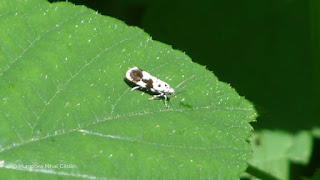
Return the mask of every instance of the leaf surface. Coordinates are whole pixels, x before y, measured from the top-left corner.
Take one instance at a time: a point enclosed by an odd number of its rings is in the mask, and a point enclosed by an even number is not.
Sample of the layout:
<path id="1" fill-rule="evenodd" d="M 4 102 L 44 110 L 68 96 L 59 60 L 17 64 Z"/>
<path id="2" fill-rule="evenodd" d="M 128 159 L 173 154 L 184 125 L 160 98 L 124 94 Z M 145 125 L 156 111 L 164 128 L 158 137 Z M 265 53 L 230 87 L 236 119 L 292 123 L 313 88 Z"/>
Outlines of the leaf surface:
<path id="1" fill-rule="evenodd" d="M 206 68 L 192 62 L 190 58 L 180 51 L 174 50 L 169 46 L 153 40 L 139 28 L 128 26 L 119 20 L 101 15 L 83 6 L 76 6 L 70 3 L 49 3 L 43 0 L 5 0 L 0 2 L 0 37 L 1 41 L 0 66 L 0 176 L 6 178 L 47 178 L 70 177 L 92 179 L 96 178 L 173 179 L 195 178 L 208 179 L 237 179 L 238 175 L 246 169 L 246 162 L 251 156 L 251 147 L 246 141 L 250 134 L 251 128 L 249 122 L 255 118 L 256 114 L 252 105 L 227 84 L 221 82 Z M 138 91 L 130 91 L 131 87 L 124 81 L 126 71 L 133 66 L 138 66 L 171 85 L 178 93 L 170 97 L 169 108 L 165 108 L 163 100 L 147 101 L 152 95 Z"/>

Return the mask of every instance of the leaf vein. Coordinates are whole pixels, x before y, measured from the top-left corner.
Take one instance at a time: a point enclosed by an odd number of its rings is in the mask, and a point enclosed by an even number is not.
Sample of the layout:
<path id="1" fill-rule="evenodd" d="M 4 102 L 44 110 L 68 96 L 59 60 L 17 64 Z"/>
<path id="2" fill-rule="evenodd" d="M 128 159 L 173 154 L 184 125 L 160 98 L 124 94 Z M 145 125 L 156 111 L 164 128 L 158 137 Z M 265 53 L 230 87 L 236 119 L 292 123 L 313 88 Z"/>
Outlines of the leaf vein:
<path id="1" fill-rule="evenodd" d="M 12 61 L 10 65 L 8 65 L 8 67 L 4 69 L 2 73 L 1 72 L 0 77 L 2 77 L 4 73 L 5 73 L 10 69 L 12 65 L 16 63 L 17 61 L 23 57 L 25 53 L 31 49 L 34 45 L 36 43 L 40 40 L 41 40 L 41 38 L 48 34 L 48 33 L 53 31 L 66 23 L 70 21 L 76 17 L 80 15 L 86 13 L 84 12 L 80 13 L 79 13 L 72 17 L 67 19 L 61 23 L 56 25 L 37 37 L 36 38 L 36 39 L 31 42 L 30 41 L 30 45 L 22 51 L 22 52 L 17 58 Z"/>
<path id="2" fill-rule="evenodd" d="M 20 167 L 19 165 L 17 168 L 17 164 L 10 164 L 0 167 L 0 168 L 16 170 L 20 171 L 24 171 L 40 173 L 55 175 L 63 176 L 67 176 L 80 178 L 87 179 L 102 179 L 91 175 L 76 173 L 71 173 L 62 171 L 58 172 L 59 171 L 55 171 L 52 169 L 45 168 L 47 169 L 36 168 Z"/>
<path id="3" fill-rule="evenodd" d="M 233 108 L 229 108 L 223 107 L 225 108 L 219 108 L 212 106 L 206 106 L 202 107 L 198 107 L 185 109 L 168 109 L 156 111 L 148 111 L 135 113 L 124 115 L 110 116 L 103 119 L 88 124 L 81 127 L 81 126 L 65 131 L 65 130 L 58 132 L 53 133 L 55 134 L 49 134 L 45 136 L 41 137 L 32 138 L 28 140 L 21 143 L 14 143 L 14 145 L 10 145 L 1 149 L 0 153 L 7 151 L 14 148 L 20 147 L 24 145 L 42 140 L 49 139 L 47 138 L 58 136 L 77 131 L 83 128 L 84 127 L 88 127 L 94 125 L 99 124 L 103 122 L 113 120 L 131 117 L 138 116 L 148 115 L 156 113 L 173 112 L 180 112 L 196 110 L 205 109 L 214 109 L 231 110 L 229 111 L 237 110 L 246 111 L 250 111 L 253 109 Z"/>
<path id="4" fill-rule="evenodd" d="M 100 55 L 121 44 L 136 36 L 132 36 L 134 37 L 124 39 L 118 42 L 111 46 L 104 49 L 94 57 L 82 67 L 81 68 L 81 69 L 70 77 L 63 86 L 64 87 L 66 87 L 70 82 L 72 80 L 77 76 L 92 63 L 97 59 L 101 56 Z M 41 116 L 47 108 L 56 97 L 63 89 L 64 88 L 58 88 L 58 89 L 55 93 L 44 106 L 36 120 L 35 124 L 34 122 L 34 128 L 40 119 L 41 117 Z M 137 36 L 140 34 L 136 35 Z"/>
<path id="5" fill-rule="evenodd" d="M 159 146 L 169 148 L 189 149 L 197 150 L 201 150 L 205 151 L 213 149 L 233 149 L 242 151 L 246 151 L 248 149 L 241 149 L 234 147 L 221 147 L 223 146 L 215 147 L 199 147 L 187 146 L 171 145 L 165 144 L 161 144 L 154 142 L 149 142 L 136 140 L 132 138 L 127 137 L 123 137 L 114 135 L 108 135 L 90 131 L 82 129 L 79 130 L 79 132 L 95 136 L 106 138 L 115 139 L 124 141 L 128 141 L 136 143 L 144 144 L 154 146 Z"/>

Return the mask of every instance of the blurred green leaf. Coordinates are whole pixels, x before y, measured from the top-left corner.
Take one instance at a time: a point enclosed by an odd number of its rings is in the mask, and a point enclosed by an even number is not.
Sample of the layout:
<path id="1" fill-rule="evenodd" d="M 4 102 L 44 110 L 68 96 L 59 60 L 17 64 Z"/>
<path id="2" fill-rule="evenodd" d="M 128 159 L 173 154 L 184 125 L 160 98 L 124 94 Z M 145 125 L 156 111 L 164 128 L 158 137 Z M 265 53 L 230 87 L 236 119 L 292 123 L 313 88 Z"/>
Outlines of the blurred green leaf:
<path id="1" fill-rule="evenodd" d="M 288 133 L 279 131 L 260 131 L 262 132 L 253 133 L 253 137 L 250 139 L 253 149 L 253 159 L 249 160 L 249 164 L 254 167 L 264 171 L 278 178 L 285 180 L 289 179 L 290 166 L 290 162 L 293 162 L 301 164 L 308 164 L 312 149 L 312 135 L 308 132 L 303 131 L 295 135 L 292 135 Z"/>
<path id="2" fill-rule="evenodd" d="M 315 127 L 312 129 L 312 133 L 315 138 L 320 138 L 320 127 Z"/>
<path id="3" fill-rule="evenodd" d="M 83 6 L 75 6 L 69 3 L 57 3 L 51 4 L 43 0 L 2 0 L 0 4 L 0 37 L 1 41 L 0 62 L 0 152 L 0 177 L 4 179 L 13 178 L 33 179 L 78 177 L 90 179 L 96 178 L 141 179 L 236 179 L 247 167 L 246 161 L 251 157 L 251 147 L 246 141 L 250 135 L 251 127 L 249 123 L 257 116 L 252 105 L 228 85 L 219 81 L 212 73 L 201 66 L 192 62 L 190 58 L 180 51 L 173 50 L 170 46 L 154 41 L 139 28 L 129 26 L 114 18 L 102 16 Z M 166 109 L 162 100 L 156 100 L 148 102 L 149 94 L 142 95 L 139 91 L 130 92 L 130 87 L 124 81 L 125 72 L 131 66 L 137 66 L 164 80 L 174 87 L 178 93 L 170 98 L 169 108 Z"/>

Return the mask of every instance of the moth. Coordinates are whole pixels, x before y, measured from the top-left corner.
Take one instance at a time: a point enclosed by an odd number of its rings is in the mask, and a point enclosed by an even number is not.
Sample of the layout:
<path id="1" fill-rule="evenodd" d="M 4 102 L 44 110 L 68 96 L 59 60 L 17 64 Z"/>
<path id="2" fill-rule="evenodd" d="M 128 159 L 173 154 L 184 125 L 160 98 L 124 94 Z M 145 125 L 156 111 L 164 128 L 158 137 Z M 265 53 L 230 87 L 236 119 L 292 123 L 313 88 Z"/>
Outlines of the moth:
<path id="1" fill-rule="evenodd" d="M 175 93 L 175 89 L 171 88 L 169 84 L 153 76 L 149 73 L 140 69 L 141 68 L 135 67 L 131 67 L 126 73 L 126 79 L 131 82 L 135 84 L 136 86 L 131 89 L 131 91 L 141 88 L 154 93 L 156 94 L 152 97 L 148 99 L 150 100 L 154 100 L 152 99 L 164 97 L 165 101 L 165 106 L 168 107 L 167 102 L 168 99 L 166 95 L 167 94 L 171 95 Z"/>

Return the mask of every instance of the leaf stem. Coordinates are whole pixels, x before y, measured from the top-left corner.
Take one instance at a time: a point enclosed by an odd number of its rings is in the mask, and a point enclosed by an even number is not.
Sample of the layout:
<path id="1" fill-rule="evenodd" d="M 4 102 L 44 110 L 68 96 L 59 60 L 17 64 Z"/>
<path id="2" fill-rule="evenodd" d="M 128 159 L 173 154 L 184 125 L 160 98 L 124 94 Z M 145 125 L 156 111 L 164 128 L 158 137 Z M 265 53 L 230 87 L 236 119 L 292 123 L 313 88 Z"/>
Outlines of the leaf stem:
<path id="1" fill-rule="evenodd" d="M 280 180 L 280 179 L 268 173 L 253 166 L 249 164 L 248 163 L 248 167 L 246 171 L 246 172 L 260 179 L 267 180 Z"/>

